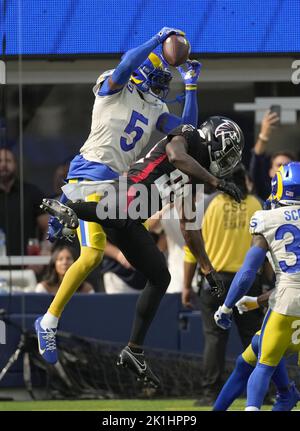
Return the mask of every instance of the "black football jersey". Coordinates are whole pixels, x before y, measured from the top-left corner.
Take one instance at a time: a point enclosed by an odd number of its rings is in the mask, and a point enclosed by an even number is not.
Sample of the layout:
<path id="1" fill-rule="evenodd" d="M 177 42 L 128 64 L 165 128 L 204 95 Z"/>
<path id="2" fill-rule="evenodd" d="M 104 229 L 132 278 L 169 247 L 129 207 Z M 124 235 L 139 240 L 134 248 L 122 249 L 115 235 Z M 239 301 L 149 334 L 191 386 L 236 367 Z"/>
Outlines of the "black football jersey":
<path id="1" fill-rule="evenodd" d="M 127 208 L 136 206 L 139 198 L 140 200 L 140 208 L 146 208 L 145 213 L 141 218 L 145 220 L 169 202 L 173 202 L 176 196 L 182 195 L 186 184 L 192 184 L 192 193 L 195 192 L 197 182 L 175 167 L 168 159 L 166 151 L 166 146 L 174 136 L 184 136 L 188 145 L 187 153 L 205 168 L 209 169 L 209 157 L 207 148 L 202 139 L 197 129 L 190 125 L 181 125 L 172 131 L 163 139 L 156 144 L 146 156 L 133 164 L 128 173 L 127 180 L 129 184 L 129 190 L 127 196 Z M 146 187 L 147 193 L 136 191 L 142 187 Z"/>
<path id="2" fill-rule="evenodd" d="M 142 158 L 133 164 L 128 173 L 128 179 L 134 183 L 141 183 L 148 185 L 159 182 L 159 178 L 163 176 L 168 175 L 177 170 L 175 166 L 169 162 L 166 152 L 166 146 L 174 136 L 184 136 L 188 145 L 187 153 L 205 168 L 209 169 L 209 157 L 207 148 L 197 129 L 190 125 L 182 125 L 171 131 L 165 138 L 164 138 L 156 144 L 144 158 Z M 189 178 L 190 182 L 194 182 L 192 178 Z"/>

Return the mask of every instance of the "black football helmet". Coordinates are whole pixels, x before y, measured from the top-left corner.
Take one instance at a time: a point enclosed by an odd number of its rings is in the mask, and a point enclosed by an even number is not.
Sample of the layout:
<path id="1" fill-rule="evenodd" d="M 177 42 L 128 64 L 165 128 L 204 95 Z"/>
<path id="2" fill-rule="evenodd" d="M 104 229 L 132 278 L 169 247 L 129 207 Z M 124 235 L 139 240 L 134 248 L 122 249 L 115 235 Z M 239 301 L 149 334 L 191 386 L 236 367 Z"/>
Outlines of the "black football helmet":
<path id="1" fill-rule="evenodd" d="M 241 160 L 243 147 L 244 147 L 244 138 L 243 133 L 239 126 L 232 120 L 228 118 L 220 116 L 211 116 L 204 123 L 203 122 L 198 130 L 200 135 L 207 145 L 210 161 L 210 165 L 209 169 L 211 173 L 217 177 L 222 178 L 231 173 L 234 168 Z"/>

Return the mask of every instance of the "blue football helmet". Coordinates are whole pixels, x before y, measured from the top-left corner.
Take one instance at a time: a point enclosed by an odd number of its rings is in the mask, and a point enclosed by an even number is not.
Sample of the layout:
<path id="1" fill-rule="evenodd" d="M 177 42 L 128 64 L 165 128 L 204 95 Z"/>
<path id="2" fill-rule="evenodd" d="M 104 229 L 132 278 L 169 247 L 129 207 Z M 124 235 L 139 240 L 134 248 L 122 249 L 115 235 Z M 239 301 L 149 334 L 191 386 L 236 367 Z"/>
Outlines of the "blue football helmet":
<path id="1" fill-rule="evenodd" d="M 273 207 L 281 205 L 300 205 L 300 162 L 292 162 L 281 166 L 273 178 L 271 184 L 272 189 L 271 191 L 271 195 L 269 199 Z"/>
<path id="2" fill-rule="evenodd" d="M 131 80 L 141 92 L 150 94 L 157 98 L 163 100 L 166 98 L 169 91 L 169 84 L 172 78 L 171 72 L 166 68 L 162 59 L 160 56 L 153 52 L 151 52 L 147 59 L 141 64 L 141 66 L 134 71 L 131 76 Z"/>

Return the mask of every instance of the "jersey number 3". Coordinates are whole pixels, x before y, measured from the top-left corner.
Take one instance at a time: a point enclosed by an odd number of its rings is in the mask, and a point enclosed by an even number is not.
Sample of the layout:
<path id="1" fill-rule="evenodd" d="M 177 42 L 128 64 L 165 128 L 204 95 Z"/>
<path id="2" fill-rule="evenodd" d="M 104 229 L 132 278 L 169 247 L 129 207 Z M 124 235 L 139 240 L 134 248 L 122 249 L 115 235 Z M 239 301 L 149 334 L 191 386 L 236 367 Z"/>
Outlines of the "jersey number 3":
<path id="1" fill-rule="evenodd" d="M 290 224 L 286 224 L 279 227 L 276 232 L 275 237 L 276 240 L 280 240 L 284 239 L 285 234 L 288 233 L 292 234 L 293 239 L 291 243 L 285 245 L 285 249 L 287 253 L 293 253 L 296 257 L 296 263 L 293 265 L 288 265 L 285 259 L 279 262 L 280 267 L 283 272 L 292 273 L 300 272 L 300 229 L 294 225 Z"/>
<path id="2" fill-rule="evenodd" d="M 125 133 L 130 134 L 135 131 L 135 135 L 130 144 L 127 143 L 127 138 L 121 137 L 120 140 L 120 145 L 123 151 L 129 151 L 133 149 L 138 141 L 140 140 L 144 132 L 144 131 L 141 127 L 136 125 L 136 124 L 139 120 L 142 124 L 148 125 L 148 119 L 141 114 L 136 111 L 133 110 L 130 120 L 128 124 L 124 130 Z"/>

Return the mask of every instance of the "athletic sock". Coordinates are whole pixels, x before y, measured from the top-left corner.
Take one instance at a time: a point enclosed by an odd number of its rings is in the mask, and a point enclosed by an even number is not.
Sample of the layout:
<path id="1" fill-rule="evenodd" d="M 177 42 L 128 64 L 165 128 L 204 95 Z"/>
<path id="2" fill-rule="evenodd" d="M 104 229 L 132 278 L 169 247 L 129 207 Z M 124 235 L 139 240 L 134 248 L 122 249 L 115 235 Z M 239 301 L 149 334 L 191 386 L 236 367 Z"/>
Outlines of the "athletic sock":
<path id="1" fill-rule="evenodd" d="M 289 389 L 289 379 L 286 367 L 286 362 L 284 358 L 282 358 L 275 370 L 272 379 L 279 393 L 286 393 Z"/>
<path id="2" fill-rule="evenodd" d="M 278 392 L 281 393 L 286 393 L 289 389 L 289 379 L 286 367 L 286 359 L 282 358 L 275 370 L 272 376 L 272 380 L 274 383 Z M 255 335 L 257 336 L 253 337 L 251 345 L 254 352 L 257 357 L 258 357 L 259 349 L 259 336 Z"/>
<path id="3" fill-rule="evenodd" d="M 258 363 L 249 378 L 247 388 L 247 407 L 256 407 L 260 409 L 263 403 L 266 394 L 269 388 L 270 381 L 274 372 L 276 367 L 272 367 L 267 365 Z"/>
<path id="4" fill-rule="evenodd" d="M 254 367 L 249 364 L 243 359 L 241 354 L 237 359 L 235 368 L 226 382 L 216 400 L 213 407 L 213 411 L 223 411 L 227 410 L 234 400 L 242 394 L 246 390 L 248 378 L 254 369 Z"/>
<path id="5" fill-rule="evenodd" d="M 41 326 L 44 330 L 52 328 L 57 328 L 59 319 L 55 316 L 49 312 L 46 312 L 46 313 L 41 320 L 40 324 Z"/>

